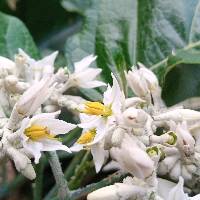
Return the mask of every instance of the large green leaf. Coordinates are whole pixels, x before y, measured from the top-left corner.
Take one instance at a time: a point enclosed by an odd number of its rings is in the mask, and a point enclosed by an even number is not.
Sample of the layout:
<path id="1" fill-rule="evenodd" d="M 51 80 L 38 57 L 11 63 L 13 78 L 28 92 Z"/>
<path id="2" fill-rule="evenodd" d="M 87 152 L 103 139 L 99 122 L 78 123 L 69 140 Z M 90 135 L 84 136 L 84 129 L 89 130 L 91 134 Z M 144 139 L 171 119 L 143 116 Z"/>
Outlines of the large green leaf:
<path id="1" fill-rule="evenodd" d="M 85 15 L 82 31 L 73 37 L 68 40 L 66 46 L 66 55 L 69 62 L 76 61 L 87 55 L 92 53 L 98 55 L 97 61 L 97 65 L 103 69 L 103 76 L 107 81 L 111 80 L 110 72 L 118 73 L 116 72 L 121 72 L 133 64 L 134 56 L 134 46 L 133 42 L 128 41 L 135 41 L 135 35 L 134 31 L 136 14 L 128 8 L 133 8 L 136 6 L 134 1 L 129 0 L 125 1 L 125 2 L 121 0 L 117 1 L 111 0 L 85 0 L 85 5 L 89 5 L 84 7 L 84 17 Z M 71 10 L 72 6 L 69 7 L 68 5 L 73 3 L 73 1 L 63 1 L 63 5 L 67 9 Z M 74 10 L 80 13 L 79 9 L 81 5 L 81 2 L 75 1 Z"/>
<path id="2" fill-rule="evenodd" d="M 163 97 L 168 105 L 172 105 L 189 97 L 198 96 L 200 96 L 200 78 L 199 80 L 200 72 L 200 51 L 192 48 L 185 48 L 183 49 L 178 51 L 172 55 L 169 56 L 163 65 L 164 66 L 165 64 L 165 68 L 163 76 L 164 80 L 162 81 L 164 82 L 163 87 Z M 199 42 L 195 43 L 199 46 Z"/>
<path id="3" fill-rule="evenodd" d="M 173 104 L 185 98 L 199 94 L 196 90 L 195 85 L 200 81 L 196 80 L 196 84 L 191 83 L 188 87 L 188 81 L 184 80 L 184 74 L 186 74 L 185 67 L 181 68 L 176 76 L 166 72 L 172 72 L 168 68 L 166 57 L 171 54 L 171 52 L 184 47 L 200 39 L 200 4 L 198 0 L 150 0 L 91 0 L 86 0 L 87 4 L 84 8 L 81 13 L 84 17 L 84 21 L 81 32 L 71 37 L 66 44 L 66 54 L 69 64 L 91 53 L 98 54 L 97 65 L 103 68 L 103 75 L 106 80 L 110 81 L 110 72 L 121 73 L 132 65 L 140 61 L 149 67 L 165 59 L 155 70 L 162 80 L 166 80 L 163 82 L 164 92 L 164 97 L 168 104 Z M 76 0 L 73 8 L 73 0 L 63 0 L 63 6 L 67 9 L 80 13 L 80 8 L 82 8 L 81 0 Z M 169 96 L 172 89 L 178 94 L 180 89 L 184 88 L 186 84 L 190 92 L 184 91 L 184 94 L 176 98 L 176 95 Z M 196 73 L 197 73 L 195 66 L 188 69 Z M 175 88 L 172 82 L 180 86 Z M 164 79 L 163 75 L 167 75 L 169 77 Z M 176 67 L 178 63 L 172 65 Z M 179 79 L 175 76 L 183 77 Z"/>
<path id="4" fill-rule="evenodd" d="M 29 32 L 22 22 L 16 18 L 8 15 L 6 15 L 0 12 L 0 55 L 6 57 L 13 58 L 15 53 L 18 51 L 18 48 L 21 48 L 34 58 L 38 57 L 38 53 L 37 49 Z"/>

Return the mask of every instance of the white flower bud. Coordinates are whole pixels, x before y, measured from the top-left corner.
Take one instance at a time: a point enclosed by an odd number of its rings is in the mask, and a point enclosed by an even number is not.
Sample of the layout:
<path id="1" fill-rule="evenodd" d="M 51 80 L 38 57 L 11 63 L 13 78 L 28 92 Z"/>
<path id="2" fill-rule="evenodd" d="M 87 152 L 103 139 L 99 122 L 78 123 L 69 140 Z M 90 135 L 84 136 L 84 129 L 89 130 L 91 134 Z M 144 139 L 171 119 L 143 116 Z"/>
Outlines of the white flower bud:
<path id="1" fill-rule="evenodd" d="M 10 74 L 15 74 L 16 69 L 15 67 L 15 63 L 7 58 L 0 56 L 0 77 L 3 77 L 4 78 L 7 73 L 7 75 Z"/>
<path id="2" fill-rule="evenodd" d="M 13 75 L 10 75 L 6 77 L 5 80 L 5 81 L 8 86 L 15 85 L 17 84 L 18 80 L 18 78 L 17 77 Z"/>
<path id="3" fill-rule="evenodd" d="M 143 179 L 151 175 L 153 171 L 154 167 L 154 163 L 150 158 L 147 153 L 140 148 L 130 136 L 126 135 L 122 141 L 121 147 L 119 148 L 113 147 L 111 150 L 111 156 L 118 162 L 122 169 L 124 169 L 129 172 L 133 175 L 139 178 Z"/>
<path id="4" fill-rule="evenodd" d="M 88 193 L 87 200 L 103 200 L 107 199 L 112 200 L 120 200 L 120 198 L 117 193 L 117 186 L 115 185 L 109 185 L 111 186 L 104 187 L 97 190 L 89 194 Z"/>
<path id="5" fill-rule="evenodd" d="M 116 184 L 101 188 L 91 193 L 87 196 L 87 200 L 110 200 L 135 199 L 143 199 L 145 195 L 146 199 L 147 197 L 147 192 L 145 189 L 145 188 L 134 185 L 132 185 L 121 183 L 116 183 Z M 146 196 L 145 194 L 146 192 Z"/>
<path id="6" fill-rule="evenodd" d="M 157 78 L 153 72 L 140 63 L 138 63 L 138 66 L 141 68 L 137 69 L 133 68 L 131 72 L 130 70 L 126 75 L 126 78 L 129 86 L 137 96 L 146 98 L 151 92 L 155 91 L 159 88 L 159 84 Z"/>
<path id="7" fill-rule="evenodd" d="M 141 108 L 142 106 L 146 104 L 146 101 L 138 97 L 133 97 L 125 99 L 125 108 L 133 107 L 137 108 Z"/>
<path id="8" fill-rule="evenodd" d="M 7 149 L 7 153 L 12 160 L 14 161 L 16 169 L 29 179 L 32 180 L 36 177 L 36 176 L 33 166 L 32 167 L 31 162 L 29 158 L 12 147 L 8 147 Z"/>
<path id="9" fill-rule="evenodd" d="M 52 87 L 50 86 L 51 80 L 51 78 L 45 78 L 40 81 L 36 83 L 31 87 L 24 93 L 16 104 L 16 106 L 15 104 L 18 113 L 24 115 L 28 116 L 32 114 L 40 107 L 42 103 L 47 100 L 53 88 L 53 85 Z"/>
<path id="10" fill-rule="evenodd" d="M 122 115 L 125 126 L 134 127 L 140 127 L 144 126 L 148 118 L 148 116 L 146 112 L 141 109 L 136 109 L 132 107 L 124 111 Z"/>
<path id="11" fill-rule="evenodd" d="M 120 146 L 124 136 L 125 130 L 121 128 L 118 128 L 114 130 L 111 140 L 112 144 L 112 146 L 119 147 Z"/>
<path id="12" fill-rule="evenodd" d="M 178 124 L 176 130 L 178 138 L 178 145 L 184 150 L 186 155 L 190 155 L 190 154 L 194 153 L 195 144 L 195 140 L 194 139 L 188 130 L 186 122 L 182 122 L 181 124 Z"/>
<path id="13" fill-rule="evenodd" d="M 154 120 L 166 120 L 181 121 L 185 121 L 183 120 L 187 121 L 198 120 L 200 119 L 200 112 L 188 109 L 174 109 L 176 110 L 172 110 L 156 115 L 153 116 Z"/>

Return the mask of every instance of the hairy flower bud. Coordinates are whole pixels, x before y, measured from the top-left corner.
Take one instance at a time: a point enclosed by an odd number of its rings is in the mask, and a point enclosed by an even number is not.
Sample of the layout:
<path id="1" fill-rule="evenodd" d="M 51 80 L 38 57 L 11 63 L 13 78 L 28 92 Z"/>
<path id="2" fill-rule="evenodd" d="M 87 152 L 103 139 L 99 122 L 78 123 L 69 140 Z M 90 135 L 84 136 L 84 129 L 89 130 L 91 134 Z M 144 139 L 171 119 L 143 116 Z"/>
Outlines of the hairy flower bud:
<path id="1" fill-rule="evenodd" d="M 141 109 L 136 109 L 132 107 L 124 111 L 122 115 L 123 117 L 124 124 L 127 126 L 134 127 L 140 127 L 144 126 L 148 118 L 148 116 L 146 112 Z"/>
<path id="2" fill-rule="evenodd" d="M 134 68 L 126 74 L 126 78 L 129 86 L 137 96 L 142 97 L 146 97 L 153 91 L 157 90 L 159 87 L 158 81 L 157 78 L 154 73 L 145 67 L 140 63 L 138 63 L 139 69 Z"/>
<path id="3" fill-rule="evenodd" d="M 113 147 L 111 150 L 111 156 L 118 162 L 121 167 L 132 174 L 132 175 L 137 177 L 143 179 L 151 175 L 153 171 L 154 167 L 154 163 L 153 162 L 145 151 L 142 150 L 130 136 L 126 135 L 123 140 L 120 148 Z"/>
<path id="4" fill-rule="evenodd" d="M 18 113 L 24 115 L 28 116 L 34 113 L 49 96 L 53 88 L 53 85 L 51 88 L 50 81 L 51 83 L 51 78 L 45 78 L 40 81 L 36 83 L 31 87 L 24 93 L 16 104 L 16 106 L 15 104 Z"/>
<path id="5" fill-rule="evenodd" d="M 36 175 L 33 167 L 31 164 L 31 162 L 29 158 L 23 154 L 19 152 L 19 151 L 12 147 L 8 147 L 7 149 L 7 153 L 12 160 L 14 161 L 16 169 L 20 172 L 26 177 L 31 180 L 35 179 Z"/>

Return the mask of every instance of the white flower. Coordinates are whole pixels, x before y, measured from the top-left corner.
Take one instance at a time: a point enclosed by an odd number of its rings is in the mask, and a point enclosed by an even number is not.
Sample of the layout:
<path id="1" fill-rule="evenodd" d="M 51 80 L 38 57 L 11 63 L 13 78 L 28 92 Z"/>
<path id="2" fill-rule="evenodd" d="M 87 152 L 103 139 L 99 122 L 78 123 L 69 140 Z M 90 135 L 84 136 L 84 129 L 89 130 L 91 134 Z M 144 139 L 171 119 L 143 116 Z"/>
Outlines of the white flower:
<path id="1" fill-rule="evenodd" d="M 104 94 L 103 103 L 97 102 L 86 102 L 83 106 L 80 116 L 81 122 L 79 125 L 79 127 L 83 128 L 83 132 L 81 136 L 77 141 L 71 148 L 72 151 L 78 151 L 84 148 L 91 148 L 91 152 L 94 160 L 96 170 L 98 173 L 104 163 L 104 162 L 108 155 L 108 151 L 104 150 L 104 139 L 106 135 L 112 127 L 113 125 L 115 126 L 116 121 L 115 117 L 121 113 L 123 105 L 124 97 L 123 93 L 121 91 L 118 82 L 112 74 L 113 80 L 113 84 L 112 89 L 109 85 Z"/>
<path id="2" fill-rule="evenodd" d="M 82 59 L 81 61 L 77 62 L 74 63 L 74 68 L 75 68 L 73 73 L 69 74 L 69 78 L 61 90 L 61 92 L 63 92 L 67 90 L 68 88 L 73 87 L 89 88 L 93 88 L 101 86 L 105 86 L 106 84 L 100 81 L 95 80 L 97 76 L 101 73 L 102 70 L 99 68 L 92 68 L 88 66 L 91 64 L 95 59 L 96 61 L 96 56 L 91 55 Z"/>
<path id="3" fill-rule="evenodd" d="M 137 144 L 135 140 L 133 140 L 130 136 L 126 135 L 125 135 L 122 141 L 121 146 L 122 147 L 113 147 L 111 150 L 111 156 L 118 162 L 122 169 L 124 169 L 129 172 L 134 176 L 139 178 L 144 179 L 148 177 L 153 173 L 154 167 L 154 163 L 145 151 L 140 148 Z"/>
<path id="4" fill-rule="evenodd" d="M 200 200 L 200 194 L 192 197 L 189 197 L 187 193 L 184 192 L 184 180 L 180 175 L 179 180 L 180 181 L 176 184 L 172 182 L 168 181 L 164 179 L 158 179 L 159 183 L 158 184 L 158 191 L 157 191 L 160 196 L 165 200 L 165 199 L 168 200 Z"/>
<path id="5" fill-rule="evenodd" d="M 17 130 L 16 134 L 21 135 L 24 152 L 31 156 L 35 157 L 35 163 L 38 163 L 41 156 L 41 151 L 48 151 L 63 150 L 69 152 L 71 152 L 69 148 L 61 143 L 55 136 L 68 133 L 68 132 L 76 127 L 76 125 L 68 123 L 64 121 L 56 119 L 54 118 L 60 113 L 58 112 L 54 113 L 46 113 L 35 115 L 34 117 L 30 118 L 26 118 L 22 121 L 21 126 L 19 130 Z"/>
<path id="6" fill-rule="evenodd" d="M 69 149 L 74 152 L 79 151 L 85 148 L 89 148 L 91 149 L 91 153 L 93 157 L 93 159 L 95 166 L 96 172 L 98 173 L 106 160 L 106 159 L 108 156 L 108 151 L 106 150 L 104 150 L 104 144 L 102 140 L 104 135 L 105 135 L 106 130 L 105 129 L 103 126 L 99 126 L 98 128 L 85 129 L 84 128 L 82 134 L 78 140 L 77 139 L 76 143 Z"/>
<path id="7" fill-rule="evenodd" d="M 43 77 L 50 76 L 54 73 L 54 64 L 57 54 L 58 56 L 58 51 L 55 52 L 47 56 L 42 59 L 37 61 L 30 57 L 21 49 L 19 49 L 19 53 L 16 57 L 16 62 L 20 62 L 21 60 L 21 63 L 18 63 L 19 68 L 18 71 L 19 76 L 21 76 L 27 81 L 31 83 L 33 83 L 38 81 L 42 79 Z"/>

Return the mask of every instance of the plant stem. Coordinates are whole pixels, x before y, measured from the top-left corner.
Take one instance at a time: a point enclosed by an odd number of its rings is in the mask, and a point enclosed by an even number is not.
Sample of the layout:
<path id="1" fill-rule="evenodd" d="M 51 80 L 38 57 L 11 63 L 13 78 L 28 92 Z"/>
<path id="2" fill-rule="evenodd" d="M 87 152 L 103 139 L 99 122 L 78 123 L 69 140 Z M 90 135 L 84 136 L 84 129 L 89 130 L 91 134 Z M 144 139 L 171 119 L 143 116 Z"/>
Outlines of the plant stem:
<path id="1" fill-rule="evenodd" d="M 56 152 L 46 152 L 46 154 L 48 158 L 53 174 L 55 179 L 58 190 L 58 192 L 59 200 L 64 200 L 68 198 L 70 193 L 67 183 L 67 182 L 64 176 L 59 159 Z"/>
<path id="2" fill-rule="evenodd" d="M 167 62 L 168 58 L 166 58 L 162 60 L 151 67 L 149 68 L 153 71 Z M 188 45 L 183 48 L 183 49 L 187 50 L 200 46 L 200 41 L 197 42 L 188 44 Z"/>
<path id="3" fill-rule="evenodd" d="M 33 190 L 33 200 L 40 200 L 42 199 L 42 195 L 43 181 L 43 173 L 45 164 L 44 162 L 40 162 L 36 167 L 35 170 L 37 175 L 35 181 L 35 182 Z"/>
<path id="4" fill-rule="evenodd" d="M 81 184 L 85 178 L 85 177 L 87 174 L 89 170 L 91 174 L 92 173 L 93 163 L 93 161 L 91 166 L 91 156 L 90 151 L 87 151 L 82 159 L 80 164 L 78 165 L 76 165 L 75 169 L 74 174 L 71 178 L 69 182 L 69 185 L 70 189 L 75 189 L 81 186 Z"/>
<path id="5" fill-rule="evenodd" d="M 66 170 L 65 169 L 64 175 L 67 181 L 68 179 L 69 181 L 70 177 L 72 177 L 73 176 L 76 166 L 80 164 L 81 160 L 83 157 L 85 153 L 84 151 L 81 151 L 77 153 L 72 160 Z M 44 199 L 45 200 L 51 200 L 53 196 L 55 196 L 56 193 L 58 188 L 57 189 L 56 184 L 47 194 Z"/>
<path id="6" fill-rule="evenodd" d="M 76 200 L 85 198 L 88 194 L 96 190 L 109 185 L 113 184 L 117 182 L 121 182 L 127 175 L 128 174 L 124 174 L 117 172 L 113 174 L 104 179 L 99 182 L 88 185 L 86 187 L 72 191 L 70 197 L 67 199 L 65 200 Z M 56 198 L 57 197 L 50 199 L 52 200 L 59 200 Z"/>

